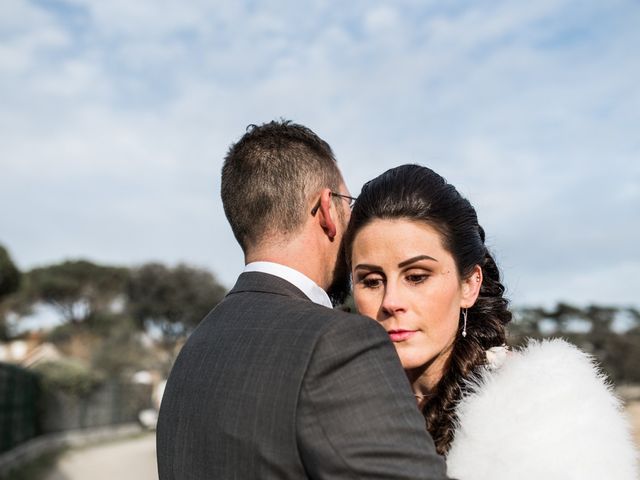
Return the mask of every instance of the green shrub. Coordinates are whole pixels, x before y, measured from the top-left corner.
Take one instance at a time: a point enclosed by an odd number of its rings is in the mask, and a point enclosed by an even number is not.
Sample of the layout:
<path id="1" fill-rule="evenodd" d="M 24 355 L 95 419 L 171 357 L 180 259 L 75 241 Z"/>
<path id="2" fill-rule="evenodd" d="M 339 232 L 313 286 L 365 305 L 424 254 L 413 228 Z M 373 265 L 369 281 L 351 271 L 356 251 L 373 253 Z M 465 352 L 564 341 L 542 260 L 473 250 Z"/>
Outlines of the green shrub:
<path id="1" fill-rule="evenodd" d="M 44 389 L 58 390 L 79 397 L 87 395 L 100 384 L 102 383 L 103 379 L 99 374 L 93 371 L 82 362 L 76 359 L 67 358 L 55 361 L 50 361 L 37 365 L 33 370 L 41 376 Z"/>

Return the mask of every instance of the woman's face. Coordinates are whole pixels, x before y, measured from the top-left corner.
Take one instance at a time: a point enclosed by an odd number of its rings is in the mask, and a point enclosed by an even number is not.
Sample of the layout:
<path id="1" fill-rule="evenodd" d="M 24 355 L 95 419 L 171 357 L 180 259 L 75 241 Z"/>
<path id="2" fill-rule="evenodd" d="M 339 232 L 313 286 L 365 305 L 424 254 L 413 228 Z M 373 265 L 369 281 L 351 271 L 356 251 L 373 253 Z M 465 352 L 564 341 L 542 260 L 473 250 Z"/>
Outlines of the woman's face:
<path id="1" fill-rule="evenodd" d="M 439 380 L 444 365 L 457 334 L 461 308 L 470 307 L 475 302 L 479 289 L 481 271 L 479 266 L 468 279 L 461 281 L 457 272 L 453 256 L 443 248 L 440 234 L 433 228 L 425 223 L 404 219 L 377 219 L 368 224 L 359 231 L 353 240 L 351 260 L 355 302 L 359 312 L 376 320 L 382 324 L 396 348 L 403 366 L 407 370 L 418 370 L 419 375 L 427 374 L 435 383 Z"/>

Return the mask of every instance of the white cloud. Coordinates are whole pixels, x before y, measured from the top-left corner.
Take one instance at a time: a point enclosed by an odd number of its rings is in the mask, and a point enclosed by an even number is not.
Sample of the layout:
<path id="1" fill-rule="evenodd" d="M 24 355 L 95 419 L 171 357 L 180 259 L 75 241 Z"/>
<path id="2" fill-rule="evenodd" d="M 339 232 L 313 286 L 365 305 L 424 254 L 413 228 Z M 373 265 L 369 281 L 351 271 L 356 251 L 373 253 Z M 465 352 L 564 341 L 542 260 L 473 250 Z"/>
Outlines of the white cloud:
<path id="1" fill-rule="evenodd" d="M 395 30 L 398 26 L 400 19 L 396 10 L 388 6 L 378 6 L 367 12 L 366 11 L 364 22 L 366 28 L 373 34 L 390 30 Z"/>
<path id="2" fill-rule="evenodd" d="M 16 75 L 28 73 L 31 69 L 38 68 L 37 61 L 48 53 L 70 46 L 71 42 L 68 34 L 61 28 L 54 23 L 52 18 L 39 10 L 28 6 L 28 2 L 18 2 L 10 1 L 0 8 L 0 30 L 4 35 L 3 42 L 0 46 L 0 71 L 4 74 Z"/>
<path id="3" fill-rule="evenodd" d="M 45 12 L 28 2 L 21 0 L 4 0 L 0 6 L 0 31 L 12 34 L 28 29 L 40 28 L 49 22 L 49 15 Z"/>
<path id="4" fill-rule="evenodd" d="M 218 202 L 219 172 L 226 147 L 243 133 L 245 125 L 283 116 L 309 125 L 332 144 L 354 194 L 364 181 L 394 165 L 410 162 L 428 164 L 455 184 L 474 202 L 518 301 L 569 298 L 622 302 L 639 283 L 632 279 L 622 288 L 597 288 L 600 277 L 613 286 L 638 263 L 634 240 L 640 232 L 636 128 L 640 96 L 635 80 L 640 73 L 640 61 L 630 46 L 638 43 L 639 7 L 628 1 L 586 7 L 570 1 L 488 2 L 446 9 L 441 3 L 403 2 L 391 6 L 366 2 L 346 3 L 338 10 L 327 2 L 257 4 L 251 7 L 238 3 L 74 0 L 64 11 L 14 1 L 3 3 L 0 22 L 1 145 L 0 201 L 15 209 L 1 212 L 2 239 L 23 267 L 80 255 L 111 262 L 137 262 L 155 258 L 166 261 L 188 260 L 212 267 L 229 286 L 243 262 Z"/>

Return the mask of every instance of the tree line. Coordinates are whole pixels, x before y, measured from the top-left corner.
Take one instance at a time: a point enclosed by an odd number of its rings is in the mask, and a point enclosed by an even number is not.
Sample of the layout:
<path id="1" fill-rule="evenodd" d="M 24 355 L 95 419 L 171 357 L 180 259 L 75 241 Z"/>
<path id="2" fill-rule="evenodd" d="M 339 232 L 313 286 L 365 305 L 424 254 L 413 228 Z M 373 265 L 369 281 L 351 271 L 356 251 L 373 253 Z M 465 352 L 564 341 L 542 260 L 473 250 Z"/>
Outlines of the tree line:
<path id="1" fill-rule="evenodd" d="M 40 366 L 46 378 L 53 379 L 57 387 L 86 392 L 106 378 L 126 376 L 140 369 L 155 369 L 167 373 L 175 354 L 176 347 L 202 319 L 226 295 L 226 290 L 209 271 L 188 265 L 167 266 L 160 263 L 149 263 L 133 267 L 121 267 L 102 265 L 85 260 L 70 260 L 21 272 L 14 263 L 5 248 L 0 245 L 0 341 L 16 339 L 21 323 L 44 306 L 55 313 L 59 324 L 50 330 L 39 332 L 42 341 L 52 343 L 65 355 L 64 359 Z"/>
<path id="2" fill-rule="evenodd" d="M 133 267 L 119 267 L 100 265 L 84 260 L 67 261 L 22 272 L 15 266 L 5 248 L 0 245 L 0 340 L 8 340 L 13 334 L 12 329 L 41 305 L 46 305 L 57 313 L 61 325 L 47 333 L 47 340 L 63 347 L 78 338 L 93 345 L 90 352 L 92 366 L 108 373 L 118 372 L 132 364 L 145 365 L 145 357 L 139 347 L 139 333 L 152 333 L 166 352 L 172 352 L 176 346 L 225 295 L 226 290 L 208 270 L 185 265 L 170 267 L 156 262 Z M 522 345 L 531 338 L 563 337 L 596 357 L 609 377 L 616 383 L 640 383 L 640 312 L 634 307 L 592 305 L 578 306 L 561 303 L 552 308 L 532 307 L 514 308 L 514 320 L 509 326 L 509 343 L 514 346 Z M 172 360 L 172 353 L 167 353 L 166 365 Z"/>
<path id="3" fill-rule="evenodd" d="M 159 263 L 149 263 L 135 267 L 119 267 L 99 265 L 85 260 L 71 260 L 23 272 L 19 271 L 9 256 L 5 248 L 0 245 L 0 337 L 6 340 L 10 335 L 8 319 L 10 315 L 23 318 L 33 313 L 37 306 L 46 305 L 54 310 L 64 325 L 95 327 L 105 317 L 125 315 L 131 319 L 135 328 L 140 331 L 156 329 L 168 340 L 173 340 L 187 334 L 225 295 L 226 290 L 208 270 L 181 264 L 174 267 L 169 267 Z"/>
<path id="4" fill-rule="evenodd" d="M 511 345 L 522 345 L 530 339 L 541 339 L 553 337 L 562 337 L 594 356 L 598 361 L 609 378 L 616 384 L 640 384 L 640 320 L 640 311 L 634 307 L 591 305 L 581 307 L 564 303 L 560 303 L 551 308 L 531 307 L 514 309 L 515 318 L 509 329 Z"/>

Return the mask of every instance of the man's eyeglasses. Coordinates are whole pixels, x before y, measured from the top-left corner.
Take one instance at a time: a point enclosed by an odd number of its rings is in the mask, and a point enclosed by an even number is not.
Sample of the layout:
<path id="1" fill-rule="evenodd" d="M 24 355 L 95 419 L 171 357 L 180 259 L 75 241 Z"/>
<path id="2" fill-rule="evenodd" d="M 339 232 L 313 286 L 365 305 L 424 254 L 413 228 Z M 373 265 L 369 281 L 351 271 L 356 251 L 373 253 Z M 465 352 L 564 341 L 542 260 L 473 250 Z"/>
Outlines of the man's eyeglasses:
<path id="1" fill-rule="evenodd" d="M 332 192 L 330 192 L 330 195 L 334 197 L 338 197 L 343 199 L 347 201 L 349 206 L 349 208 L 353 208 L 356 198 L 354 197 L 338 193 Z M 320 198 L 317 203 L 312 210 L 311 213 L 312 216 L 315 216 L 320 206 Z"/>

